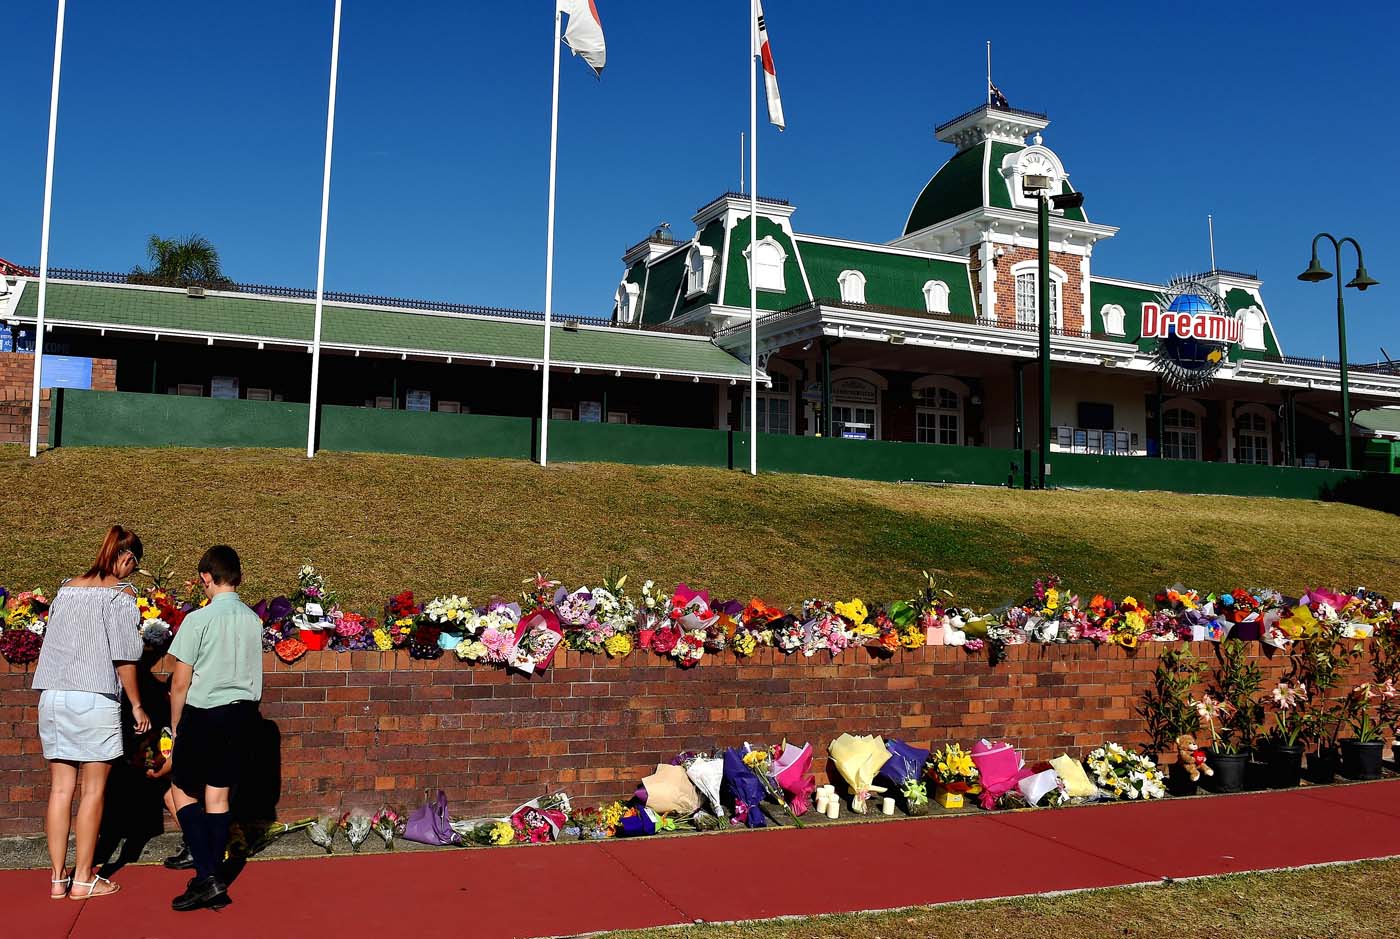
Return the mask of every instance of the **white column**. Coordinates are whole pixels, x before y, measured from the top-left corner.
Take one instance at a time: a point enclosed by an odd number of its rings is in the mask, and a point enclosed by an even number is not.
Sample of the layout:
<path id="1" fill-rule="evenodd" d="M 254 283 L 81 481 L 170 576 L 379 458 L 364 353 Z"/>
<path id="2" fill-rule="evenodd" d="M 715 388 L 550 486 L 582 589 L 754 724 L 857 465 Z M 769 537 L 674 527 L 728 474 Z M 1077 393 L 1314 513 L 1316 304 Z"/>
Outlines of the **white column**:
<path id="1" fill-rule="evenodd" d="M 31 419 L 29 450 L 30 457 L 37 457 L 43 353 L 45 334 L 46 296 L 48 279 L 52 192 L 62 53 L 66 0 L 59 0 L 58 4 L 51 95 L 42 217 L 39 291 L 37 301 L 34 358 L 32 374 Z M 51 413 L 50 421 L 56 417 Z"/>

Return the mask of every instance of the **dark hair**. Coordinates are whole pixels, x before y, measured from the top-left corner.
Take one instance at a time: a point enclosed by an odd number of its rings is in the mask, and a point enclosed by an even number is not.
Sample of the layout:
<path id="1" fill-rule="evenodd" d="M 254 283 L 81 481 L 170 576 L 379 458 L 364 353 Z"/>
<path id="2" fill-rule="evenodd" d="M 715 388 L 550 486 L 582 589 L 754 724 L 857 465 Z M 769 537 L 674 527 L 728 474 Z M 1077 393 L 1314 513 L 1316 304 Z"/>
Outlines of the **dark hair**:
<path id="1" fill-rule="evenodd" d="M 209 548 L 204 554 L 198 564 L 198 573 L 208 573 L 216 585 L 237 587 L 241 584 L 242 576 L 240 559 L 236 551 L 228 545 L 216 545 Z"/>
<path id="2" fill-rule="evenodd" d="M 84 576 L 91 578 L 115 577 L 115 567 L 122 554 L 130 550 L 139 565 L 143 552 L 143 547 L 140 539 L 134 532 L 126 529 L 119 525 L 113 525 L 105 536 L 94 563 Z"/>

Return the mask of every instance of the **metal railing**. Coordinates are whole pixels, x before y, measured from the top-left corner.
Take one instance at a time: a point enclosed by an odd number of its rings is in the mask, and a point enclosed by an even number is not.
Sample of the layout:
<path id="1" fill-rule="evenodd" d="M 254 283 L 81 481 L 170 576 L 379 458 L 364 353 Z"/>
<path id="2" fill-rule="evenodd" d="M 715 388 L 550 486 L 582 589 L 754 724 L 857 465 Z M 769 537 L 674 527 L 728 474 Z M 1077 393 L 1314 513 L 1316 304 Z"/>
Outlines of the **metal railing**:
<path id="1" fill-rule="evenodd" d="M 985 109 L 1038 120 L 1048 120 L 1048 115 L 1045 113 L 1009 107 L 1002 107 L 986 104 L 982 104 L 936 126 L 935 133 L 939 133 L 945 129 Z"/>
<path id="2" fill-rule="evenodd" d="M 730 198 L 746 200 L 751 200 L 751 194 L 742 192 L 728 191 L 697 208 L 696 215 L 724 199 Z M 775 205 L 787 207 L 792 204 L 784 199 L 759 195 L 756 200 L 761 204 Z"/>

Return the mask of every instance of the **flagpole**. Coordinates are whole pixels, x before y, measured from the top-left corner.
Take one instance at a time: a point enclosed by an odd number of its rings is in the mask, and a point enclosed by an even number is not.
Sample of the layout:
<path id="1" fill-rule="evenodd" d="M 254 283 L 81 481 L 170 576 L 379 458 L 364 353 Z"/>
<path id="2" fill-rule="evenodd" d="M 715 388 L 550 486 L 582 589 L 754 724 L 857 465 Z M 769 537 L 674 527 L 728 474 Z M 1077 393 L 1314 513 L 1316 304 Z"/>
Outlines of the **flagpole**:
<path id="1" fill-rule="evenodd" d="M 40 273 L 38 293 L 32 386 L 29 457 L 36 457 L 38 452 L 38 432 L 39 428 L 42 362 L 45 331 L 46 298 L 49 266 L 48 262 L 50 235 L 52 191 L 61 66 L 66 0 L 59 0 L 58 4 L 48 137 L 42 219 Z M 55 414 L 50 413 L 51 424 L 57 419 Z"/>
<path id="2" fill-rule="evenodd" d="M 986 43 L 987 77 L 987 87 L 986 91 L 987 99 L 987 104 L 991 106 L 992 100 L 991 43 L 989 39 Z"/>
<path id="3" fill-rule="evenodd" d="M 750 39 L 748 59 L 750 82 L 750 172 L 749 176 L 751 209 L 750 220 L 749 280 L 750 292 L 750 354 L 749 437 L 750 475 L 757 476 L 758 421 L 757 382 L 757 338 L 756 235 L 758 215 L 757 202 L 758 177 L 757 166 L 757 109 L 756 100 L 757 72 L 755 59 L 757 48 L 757 0 L 750 0 Z"/>
<path id="4" fill-rule="evenodd" d="M 549 177 L 548 193 L 547 252 L 545 286 L 543 364 L 539 459 L 541 467 L 548 465 L 548 433 L 550 414 L 549 403 L 554 250 L 556 171 L 557 167 L 557 122 L 558 116 L 562 10 L 557 3 L 554 21 L 554 46 Z"/>
<path id="5" fill-rule="evenodd" d="M 321 208 L 313 336 L 311 379 L 308 420 L 307 459 L 315 456 L 318 413 L 319 372 L 323 315 L 325 262 L 326 256 L 329 200 L 335 113 L 342 0 L 335 0 L 329 86 L 328 111 L 324 158 L 322 204 Z"/>

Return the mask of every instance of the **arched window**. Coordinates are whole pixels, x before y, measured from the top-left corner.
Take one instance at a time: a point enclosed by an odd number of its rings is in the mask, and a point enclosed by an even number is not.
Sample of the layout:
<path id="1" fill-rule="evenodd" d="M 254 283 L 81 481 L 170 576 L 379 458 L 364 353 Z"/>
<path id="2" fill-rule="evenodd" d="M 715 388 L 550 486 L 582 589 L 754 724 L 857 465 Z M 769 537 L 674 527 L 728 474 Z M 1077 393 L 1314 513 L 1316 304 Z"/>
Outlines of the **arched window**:
<path id="1" fill-rule="evenodd" d="M 1119 304 L 1106 304 L 1101 309 L 1100 313 L 1105 332 L 1110 335 L 1121 336 L 1125 334 L 1125 309 Z"/>
<path id="2" fill-rule="evenodd" d="M 841 302 L 865 304 L 865 295 L 866 277 L 858 270 L 845 270 L 838 277 Z"/>
<path id="3" fill-rule="evenodd" d="M 687 266 L 686 270 L 687 282 L 687 299 L 707 291 L 714 265 L 714 250 L 707 245 L 692 244 L 687 255 Z"/>
<path id="4" fill-rule="evenodd" d="M 933 314 L 950 314 L 949 303 L 949 288 L 946 283 L 936 280 L 930 280 L 922 287 L 926 312 Z"/>
<path id="5" fill-rule="evenodd" d="M 784 269 L 787 256 L 781 244 L 770 235 L 757 242 L 752 248 L 756 253 L 756 260 L 750 257 L 750 247 L 744 250 L 745 257 L 749 259 L 750 274 L 754 279 L 758 290 L 775 291 L 780 292 L 785 291 Z"/>
<path id="6" fill-rule="evenodd" d="M 1235 416 L 1236 460 L 1240 463 L 1262 465 L 1270 465 L 1272 461 L 1272 449 L 1271 422 L 1264 408 L 1256 405 L 1243 407 Z"/>
<path id="7" fill-rule="evenodd" d="M 880 396 L 882 389 L 887 388 L 887 381 L 877 373 L 864 369 L 846 368 L 833 373 L 831 397 L 832 407 L 832 435 L 837 438 L 880 439 Z"/>
<path id="8" fill-rule="evenodd" d="M 1183 407 L 1173 407 L 1163 411 L 1163 435 L 1162 448 L 1163 456 L 1168 459 L 1201 460 L 1201 417 L 1193 410 Z"/>
<path id="9" fill-rule="evenodd" d="M 1265 344 L 1264 315 L 1257 307 L 1251 306 L 1240 310 L 1237 315 L 1241 322 L 1241 344 L 1245 349 L 1256 350 L 1265 350 Z"/>
<path id="10" fill-rule="evenodd" d="M 961 445 L 964 440 L 964 408 L 966 389 L 961 383 L 938 377 L 928 377 L 916 381 L 913 390 L 916 407 L 916 442 Z"/>
<path id="11" fill-rule="evenodd" d="M 1031 260 L 1014 265 L 1011 271 L 1015 281 L 1016 323 L 1022 326 L 1039 326 L 1038 293 L 1038 262 Z M 1053 265 L 1050 269 L 1049 300 L 1052 328 L 1062 328 L 1061 298 L 1063 285 L 1067 279 L 1066 275 Z"/>
<path id="12" fill-rule="evenodd" d="M 640 290 L 639 286 L 624 279 L 619 285 L 615 295 L 615 321 L 622 323 L 631 323 L 635 321 Z"/>

